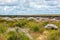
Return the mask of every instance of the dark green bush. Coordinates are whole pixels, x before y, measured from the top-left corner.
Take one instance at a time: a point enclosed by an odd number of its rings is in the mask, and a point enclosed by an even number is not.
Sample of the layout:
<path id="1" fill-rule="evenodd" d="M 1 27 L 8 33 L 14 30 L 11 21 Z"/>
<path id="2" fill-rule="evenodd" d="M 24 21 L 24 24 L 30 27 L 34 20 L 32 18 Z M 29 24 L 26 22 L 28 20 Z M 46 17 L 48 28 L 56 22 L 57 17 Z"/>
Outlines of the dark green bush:
<path id="1" fill-rule="evenodd" d="M 28 26 L 30 26 L 30 30 L 34 32 L 38 32 L 43 33 L 44 29 L 44 28 L 37 23 L 33 22 L 35 23 L 30 22 L 32 23 Z"/>
<path id="2" fill-rule="evenodd" d="M 33 26 L 32 28 L 31 26 L 31 31 L 35 32 L 39 32 L 40 30 L 38 29 L 41 29 L 37 26 Z"/>
<path id="3" fill-rule="evenodd" d="M 31 22 L 35 22 L 35 20 L 34 19 L 30 19 L 27 21 Z"/>
<path id="4" fill-rule="evenodd" d="M 20 35 L 20 40 L 30 40 L 30 39 L 26 34 L 22 33 Z"/>
<path id="5" fill-rule="evenodd" d="M 17 40 L 17 36 L 16 32 L 12 31 L 10 31 L 7 36 L 8 36 L 7 40 Z"/>
<path id="6" fill-rule="evenodd" d="M 8 40 L 30 40 L 28 36 L 24 33 L 20 32 L 22 33 L 13 32 L 15 31 L 10 31 L 7 36 L 8 36 L 7 39 Z"/>
<path id="7" fill-rule="evenodd" d="M 28 20 L 22 19 L 21 19 L 17 22 L 16 26 L 23 27 L 26 25 L 27 21 Z"/>

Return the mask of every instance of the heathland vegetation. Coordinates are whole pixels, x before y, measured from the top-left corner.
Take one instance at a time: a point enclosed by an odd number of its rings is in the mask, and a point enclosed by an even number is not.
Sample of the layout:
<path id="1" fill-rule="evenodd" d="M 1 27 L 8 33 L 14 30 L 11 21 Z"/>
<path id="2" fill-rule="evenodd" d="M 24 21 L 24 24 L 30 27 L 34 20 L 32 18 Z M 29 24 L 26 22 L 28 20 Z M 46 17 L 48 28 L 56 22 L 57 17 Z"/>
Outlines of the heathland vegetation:
<path id="1" fill-rule="evenodd" d="M 12 17 L 10 20 L 8 18 L 7 20 L 2 18 L 1 16 L 0 21 L 0 40 L 60 40 L 59 36 L 60 38 L 60 20 L 55 21 L 57 20 L 54 21 L 48 20 L 46 22 L 46 18 L 45 20 L 41 20 L 37 22 L 36 20 L 32 19 L 27 20 L 27 18 L 19 19 L 16 20 L 15 18 L 14 21 Z M 57 26 L 58 27 L 57 30 L 53 29 L 47 29 L 44 27 L 48 24 L 53 24 Z M 12 19 L 12 20 L 11 21 L 11 19 Z"/>

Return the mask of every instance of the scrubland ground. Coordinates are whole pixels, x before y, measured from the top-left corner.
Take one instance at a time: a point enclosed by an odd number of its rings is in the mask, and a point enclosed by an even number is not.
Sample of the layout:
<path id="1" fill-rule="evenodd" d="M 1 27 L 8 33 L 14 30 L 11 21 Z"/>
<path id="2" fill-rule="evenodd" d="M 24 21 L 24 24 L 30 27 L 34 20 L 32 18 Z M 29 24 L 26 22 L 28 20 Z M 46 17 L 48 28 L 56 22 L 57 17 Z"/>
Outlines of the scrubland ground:
<path id="1" fill-rule="evenodd" d="M 0 40 L 60 40 L 60 20 L 54 20 L 54 21 L 50 19 L 46 20 L 48 19 L 38 21 L 38 23 L 36 20 L 32 19 L 27 20 L 27 18 L 21 18 L 23 19 L 19 18 L 21 19 L 16 18 L 18 19 L 12 18 L 7 18 L 3 17 L 5 18 L 1 17 L 0 18 Z M 48 24 L 53 24 L 57 26 L 59 28 L 57 30 L 53 29 L 47 29 L 43 28 Z"/>

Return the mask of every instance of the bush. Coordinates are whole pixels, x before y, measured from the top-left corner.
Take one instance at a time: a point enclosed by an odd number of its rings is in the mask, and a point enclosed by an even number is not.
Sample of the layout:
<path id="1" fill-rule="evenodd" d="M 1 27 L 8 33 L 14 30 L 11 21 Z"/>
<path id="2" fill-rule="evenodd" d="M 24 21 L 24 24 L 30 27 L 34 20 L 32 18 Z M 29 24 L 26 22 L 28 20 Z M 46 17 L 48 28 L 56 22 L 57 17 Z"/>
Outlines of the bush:
<path id="1" fill-rule="evenodd" d="M 0 33 L 2 33 L 6 32 L 6 31 L 8 28 L 8 26 L 3 24 L 0 24 Z"/>
<path id="2" fill-rule="evenodd" d="M 5 20 L 0 17 L 0 24 L 2 22 L 6 22 L 8 20 Z"/>
<path id="3" fill-rule="evenodd" d="M 40 31 L 38 26 L 33 26 L 33 28 L 32 26 L 30 30 L 34 32 L 39 32 Z"/>
<path id="4" fill-rule="evenodd" d="M 27 21 L 31 22 L 35 22 L 35 20 L 34 19 L 30 19 Z"/>
<path id="5" fill-rule="evenodd" d="M 32 26 L 30 30 L 34 32 L 38 32 L 43 33 L 44 29 L 44 28 L 37 26 L 33 26 L 33 28 Z"/>
<path id="6" fill-rule="evenodd" d="M 49 23 L 45 21 L 42 21 L 37 24 L 41 27 L 43 27 Z"/>
<path id="7" fill-rule="evenodd" d="M 49 34 L 48 35 L 47 40 L 60 40 L 59 36 L 60 38 L 60 36 L 58 31 L 54 30 L 52 32 L 51 30 Z"/>
<path id="8" fill-rule="evenodd" d="M 21 32 L 22 33 L 13 32 L 15 31 L 10 31 L 7 35 L 7 37 L 8 35 L 7 40 L 30 40 L 28 36 Z"/>
<path id="9" fill-rule="evenodd" d="M 7 37 L 8 35 L 7 40 L 17 40 L 17 36 L 16 32 L 12 31 L 10 31 L 7 35 Z"/>
<path id="10" fill-rule="evenodd" d="M 21 33 L 20 36 L 20 40 L 30 40 L 30 39 L 25 33 Z"/>
<path id="11" fill-rule="evenodd" d="M 28 20 L 22 19 L 21 19 L 17 22 L 16 26 L 23 27 L 26 25 L 27 21 Z"/>
<path id="12" fill-rule="evenodd" d="M 58 25 L 59 30 L 60 28 L 60 21 L 57 21 L 52 23 L 55 24 L 57 27 Z"/>
<path id="13" fill-rule="evenodd" d="M 9 25 L 9 27 L 15 27 L 16 23 L 16 21 L 8 21 L 5 23 Z"/>
<path id="14" fill-rule="evenodd" d="M 44 29 L 43 27 L 38 24 L 40 23 L 33 22 L 29 22 L 28 25 L 31 31 L 34 32 L 38 32 L 43 33 Z"/>

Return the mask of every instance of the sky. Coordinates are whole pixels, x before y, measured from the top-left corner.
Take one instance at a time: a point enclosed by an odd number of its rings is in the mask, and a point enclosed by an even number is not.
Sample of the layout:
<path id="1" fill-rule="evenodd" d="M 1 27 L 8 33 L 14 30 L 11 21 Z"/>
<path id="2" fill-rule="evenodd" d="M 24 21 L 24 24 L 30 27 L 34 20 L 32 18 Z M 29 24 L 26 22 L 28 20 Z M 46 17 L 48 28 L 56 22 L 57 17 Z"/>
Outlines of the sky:
<path id="1" fill-rule="evenodd" d="M 60 0 L 0 0 L 0 15 L 34 15 L 47 14 L 60 14 Z"/>

